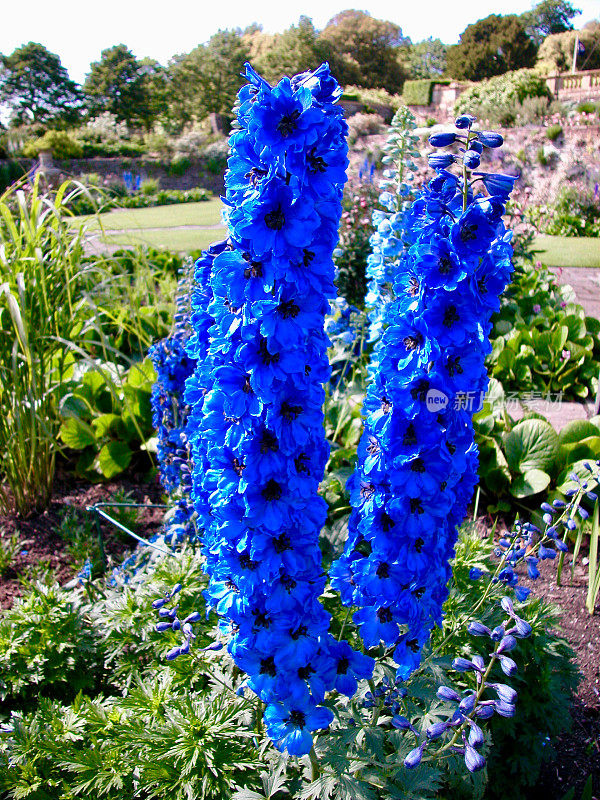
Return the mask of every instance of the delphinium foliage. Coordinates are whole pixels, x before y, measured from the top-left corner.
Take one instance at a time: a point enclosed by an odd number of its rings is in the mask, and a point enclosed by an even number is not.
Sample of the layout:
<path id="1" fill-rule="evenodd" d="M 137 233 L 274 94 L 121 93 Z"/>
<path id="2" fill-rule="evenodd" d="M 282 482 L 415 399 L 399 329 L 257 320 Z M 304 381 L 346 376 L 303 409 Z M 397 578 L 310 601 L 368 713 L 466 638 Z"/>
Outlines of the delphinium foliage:
<path id="1" fill-rule="evenodd" d="M 326 516 L 326 503 L 316 494 L 328 455 L 323 426 L 323 384 L 329 377 L 324 319 L 334 292 L 332 252 L 336 242 L 347 163 L 346 122 L 336 102 L 342 91 L 325 66 L 270 86 L 248 66 L 237 110 L 237 126 L 230 138 L 231 153 L 225 182 L 229 240 L 208 255 L 210 292 L 199 305 L 198 367 L 185 395 L 193 406 L 194 502 L 203 534 L 209 585 L 206 599 L 221 617 L 221 629 L 236 664 L 248 674 L 247 684 L 265 704 L 265 726 L 277 748 L 296 755 L 307 754 L 312 747 L 312 731 L 328 726 L 334 715 L 322 702 L 328 689 L 353 694 L 357 677 L 371 674 L 372 661 L 328 635 L 329 618 L 319 601 L 324 586 L 318 538 Z M 214 321 L 206 332 L 207 313 Z"/>
<path id="2" fill-rule="evenodd" d="M 152 346 L 148 352 L 158 376 L 152 388 L 151 401 L 154 427 L 157 431 L 157 453 L 161 484 L 168 495 L 172 507 L 165 516 L 166 539 L 180 539 L 195 535 L 191 518 L 193 508 L 189 498 L 191 487 L 190 456 L 186 428 L 189 409 L 184 399 L 185 380 L 192 374 L 196 360 L 185 351 L 190 334 L 189 268 L 185 268 L 179 281 L 173 330 L 169 336 Z"/>
<path id="3" fill-rule="evenodd" d="M 393 117 L 384 149 L 383 161 L 387 166 L 381 186 L 384 192 L 378 197 L 381 208 L 373 211 L 373 224 L 377 227 L 370 239 L 371 251 L 366 261 L 367 291 L 364 302 L 368 309 L 370 324 L 369 340 L 373 342 L 378 339 L 382 329 L 385 306 L 394 294 L 392 288 L 397 270 L 402 263 L 405 248 L 403 240 L 404 214 L 414 198 L 411 186 L 417 167 L 412 159 L 420 156 L 417 149 L 418 137 L 413 131 L 416 127 L 415 118 L 407 107 L 400 107 Z"/>
<path id="4" fill-rule="evenodd" d="M 473 439 L 472 415 L 488 383 L 483 359 L 489 350 L 490 315 L 498 309 L 499 295 L 512 274 L 510 238 L 501 218 L 514 179 L 474 173 L 484 146 L 497 148 L 503 141 L 497 133 L 473 131 L 474 118 L 465 114 L 456 121 L 458 132 L 430 136 L 433 147 L 463 144 L 461 156 L 450 153 L 430 155 L 430 164 L 437 173 L 407 211 L 404 238 L 409 247 L 393 282 L 394 298 L 385 306 L 382 335 L 375 348 L 371 379 L 364 405 L 364 432 L 358 448 L 358 465 L 350 483 L 352 508 L 346 550 L 330 571 L 331 580 L 346 605 L 359 607 L 353 616 L 365 645 L 392 647 L 399 677 L 406 678 L 418 664 L 434 623 L 439 625 L 450 576 L 449 561 L 456 541 L 457 527 L 464 517 L 477 480 L 477 451 Z M 488 193 L 473 195 L 480 177 Z M 447 169 L 457 161 L 463 174 L 456 176 Z"/>

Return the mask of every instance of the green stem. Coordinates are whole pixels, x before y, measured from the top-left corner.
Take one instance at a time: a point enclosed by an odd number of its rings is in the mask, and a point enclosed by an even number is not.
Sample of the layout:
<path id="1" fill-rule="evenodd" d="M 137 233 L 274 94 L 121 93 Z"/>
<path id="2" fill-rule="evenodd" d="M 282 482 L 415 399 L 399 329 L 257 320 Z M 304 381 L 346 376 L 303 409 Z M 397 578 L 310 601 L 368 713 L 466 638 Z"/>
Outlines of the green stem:
<path id="1" fill-rule="evenodd" d="M 311 765 L 311 780 L 316 781 L 320 775 L 320 767 L 316 753 L 313 745 L 310 751 L 309 756 L 310 761 Z"/>

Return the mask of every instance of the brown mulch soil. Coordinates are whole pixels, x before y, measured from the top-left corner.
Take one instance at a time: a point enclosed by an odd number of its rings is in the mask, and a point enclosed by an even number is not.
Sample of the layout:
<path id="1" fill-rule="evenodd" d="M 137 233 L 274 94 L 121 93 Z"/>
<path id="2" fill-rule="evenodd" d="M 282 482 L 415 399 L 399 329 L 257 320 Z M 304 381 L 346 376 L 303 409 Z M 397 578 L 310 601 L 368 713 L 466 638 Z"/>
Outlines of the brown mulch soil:
<path id="1" fill-rule="evenodd" d="M 61 521 L 71 507 L 73 516 L 83 524 L 92 516 L 85 507 L 101 502 L 108 502 L 116 498 L 142 504 L 158 504 L 162 502 L 163 492 L 157 478 L 145 483 L 141 475 L 137 482 L 135 476 L 92 485 L 88 481 L 78 480 L 71 474 L 59 474 L 55 477 L 53 498 L 47 509 L 25 519 L 12 516 L 0 515 L 0 530 L 5 541 L 15 534 L 19 538 L 21 546 L 4 575 L 0 575 L 0 608 L 10 607 L 15 599 L 25 592 L 25 583 L 45 569 L 52 573 L 60 583 L 73 579 L 83 564 L 74 562 L 70 549 L 68 536 L 58 534 Z M 136 541 L 107 522 L 101 521 L 102 539 L 109 567 L 118 565 L 136 545 Z M 141 507 L 138 511 L 134 531 L 145 538 L 160 530 L 164 510 Z M 105 508 L 106 513 L 111 514 L 111 508 Z"/>
<path id="2" fill-rule="evenodd" d="M 555 761 L 544 765 L 541 776 L 532 792 L 527 794 L 527 800 L 559 800 L 571 788 L 575 788 L 575 800 L 579 800 L 587 778 L 591 773 L 593 782 L 594 798 L 600 798 L 600 601 L 596 606 L 594 616 L 589 614 L 585 605 L 587 590 L 587 568 L 578 560 L 571 580 L 571 560 L 567 557 L 560 587 L 556 583 L 556 565 L 551 562 L 544 562 L 539 565 L 541 576 L 535 582 L 525 581 L 536 595 L 546 598 L 561 609 L 561 628 L 559 632 L 570 644 L 575 652 L 577 664 L 582 677 L 571 708 L 572 728 L 554 743 L 558 756 Z"/>

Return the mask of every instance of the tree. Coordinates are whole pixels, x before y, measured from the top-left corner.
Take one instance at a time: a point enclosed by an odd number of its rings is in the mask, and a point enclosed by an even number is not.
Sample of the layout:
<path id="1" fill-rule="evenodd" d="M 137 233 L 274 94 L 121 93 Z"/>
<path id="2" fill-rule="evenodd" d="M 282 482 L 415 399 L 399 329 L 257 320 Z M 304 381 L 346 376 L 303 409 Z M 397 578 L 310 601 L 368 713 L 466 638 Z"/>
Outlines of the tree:
<path id="1" fill-rule="evenodd" d="M 285 75 L 290 76 L 308 70 L 314 69 L 326 59 L 326 48 L 320 43 L 318 33 L 310 18 L 301 15 L 297 26 L 292 25 L 288 30 L 273 37 L 268 47 L 256 60 L 256 66 L 259 72 L 270 82 L 275 82 Z"/>
<path id="2" fill-rule="evenodd" d="M 574 49 L 577 37 L 581 49 L 577 59 L 577 69 L 600 69 L 600 25 L 591 23 L 587 25 L 580 31 L 569 31 L 549 35 L 542 43 L 538 52 L 538 65 L 544 72 L 551 74 L 570 71 L 572 66 Z"/>
<path id="3" fill-rule="evenodd" d="M 442 43 L 440 39 L 435 39 L 431 37 L 421 42 L 408 45 L 403 52 L 404 63 L 411 79 L 432 79 L 443 75 L 446 69 L 448 45 Z"/>
<path id="4" fill-rule="evenodd" d="M 0 102 L 5 103 L 11 108 L 13 120 L 23 123 L 30 122 L 42 123 L 52 127 L 56 127 L 77 121 L 82 107 L 82 94 L 79 86 L 69 79 L 68 72 L 62 65 L 59 57 L 49 51 L 39 43 L 30 42 L 16 49 L 10 56 L 0 56 L 1 69 L 0 76 Z"/>
<path id="5" fill-rule="evenodd" d="M 83 88 L 86 96 L 89 110 L 92 115 L 108 112 L 112 113 L 118 121 L 122 121 L 133 127 L 142 125 L 148 129 L 154 120 L 150 99 L 148 72 L 124 44 L 119 44 L 102 51 L 100 61 L 92 63 L 90 72 L 86 77 Z"/>
<path id="6" fill-rule="evenodd" d="M 543 0 L 531 10 L 519 15 L 527 33 L 538 47 L 548 35 L 565 32 L 574 29 L 571 20 L 582 12 L 578 9 L 574 8 L 568 0 Z"/>
<path id="7" fill-rule="evenodd" d="M 342 83 L 353 84 L 366 88 L 383 88 L 392 93 L 400 92 L 406 75 L 399 60 L 399 48 L 408 41 L 403 37 L 401 28 L 391 22 L 375 19 L 365 12 L 353 10 L 347 10 L 338 14 L 331 19 L 321 33 L 319 40 L 338 80 Z"/>
<path id="8" fill-rule="evenodd" d="M 212 112 L 230 114 L 238 91 L 244 81 L 241 75 L 245 63 L 249 58 L 249 50 L 240 33 L 235 31 L 218 31 L 207 43 L 199 45 L 187 54 L 175 56 L 170 63 L 168 69 L 170 102 L 169 115 L 172 121 L 181 125 L 194 120 L 200 120 Z"/>
<path id="9" fill-rule="evenodd" d="M 536 46 L 527 34 L 518 16 L 514 15 L 501 16 L 493 14 L 468 26 L 460 37 L 459 43 L 449 48 L 447 58 L 447 67 L 449 75 L 456 79 L 477 81 L 517 69 L 532 67 L 536 57 Z"/>

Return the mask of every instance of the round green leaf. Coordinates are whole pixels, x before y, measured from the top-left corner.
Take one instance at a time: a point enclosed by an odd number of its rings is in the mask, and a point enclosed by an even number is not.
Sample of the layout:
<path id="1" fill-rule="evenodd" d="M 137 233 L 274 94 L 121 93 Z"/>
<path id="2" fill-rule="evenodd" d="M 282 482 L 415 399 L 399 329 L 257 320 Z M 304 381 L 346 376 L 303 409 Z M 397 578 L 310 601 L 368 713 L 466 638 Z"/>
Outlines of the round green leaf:
<path id="1" fill-rule="evenodd" d="M 538 469 L 530 469 L 524 475 L 519 475 L 512 481 L 509 491 L 514 497 L 521 498 L 527 497 L 543 491 L 548 487 L 551 479 L 547 473 Z"/>
<path id="2" fill-rule="evenodd" d="M 100 470 L 105 478 L 111 478 L 122 472 L 129 466 L 133 453 L 127 444 L 123 442 L 113 441 L 103 446 L 99 452 L 98 459 Z"/>
<path id="3" fill-rule="evenodd" d="M 561 431 L 559 435 L 559 444 L 561 445 L 576 443 L 588 437 L 596 437 L 600 435 L 600 429 L 590 421 L 586 420 L 575 420 L 568 423 Z"/>
<path id="4" fill-rule="evenodd" d="M 530 470 L 550 471 L 554 464 L 558 450 L 558 435 L 552 426 L 545 420 L 529 418 L 521 421 L 508 433 L 505 439 L 505 450 L 508 463 L 512 471 L 525 474 Z"/>
<path id="5" fill-rule="evenodd" d="M 81 450 L 90 445 L 95 444 L 95 438 L 92 429 L 85 423 L 77 417 L 70 417 L 61 424 L 59 432 L 59 437 L 66 446 L 74 450 Z"/>

